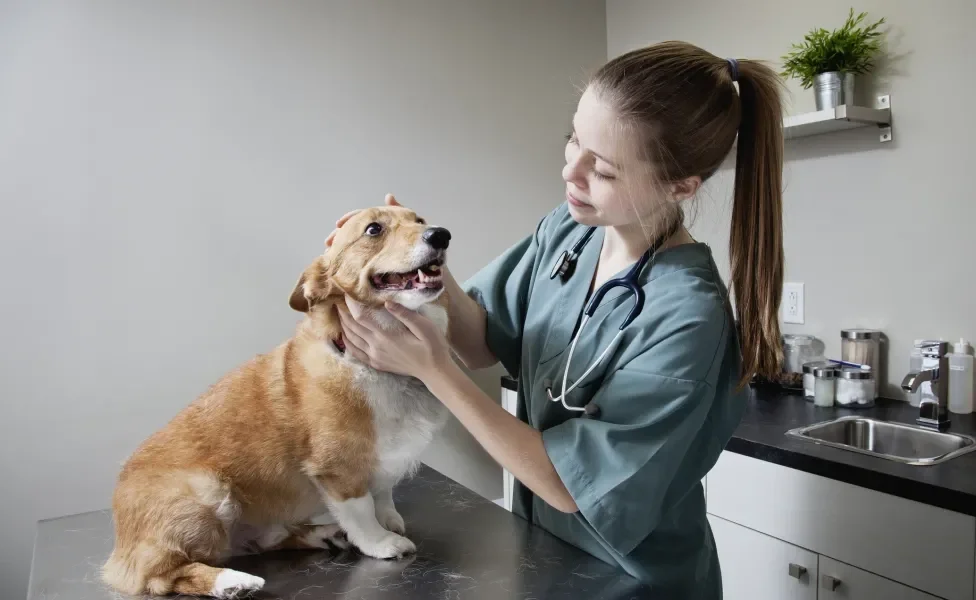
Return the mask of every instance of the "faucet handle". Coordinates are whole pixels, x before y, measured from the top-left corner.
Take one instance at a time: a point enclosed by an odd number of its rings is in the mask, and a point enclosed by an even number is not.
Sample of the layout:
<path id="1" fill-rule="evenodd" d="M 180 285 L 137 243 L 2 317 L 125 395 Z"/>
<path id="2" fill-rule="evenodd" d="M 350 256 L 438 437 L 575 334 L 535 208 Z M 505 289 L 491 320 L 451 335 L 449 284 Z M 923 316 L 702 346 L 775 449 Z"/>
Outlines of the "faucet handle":
<path id="1" fill-rule="evenodd" d="M 948 342 L 937 340 L 924 340 L 919 347 L 923 357 L 934 358 L 943 358 L 948 354 L 949 348 Z"/>

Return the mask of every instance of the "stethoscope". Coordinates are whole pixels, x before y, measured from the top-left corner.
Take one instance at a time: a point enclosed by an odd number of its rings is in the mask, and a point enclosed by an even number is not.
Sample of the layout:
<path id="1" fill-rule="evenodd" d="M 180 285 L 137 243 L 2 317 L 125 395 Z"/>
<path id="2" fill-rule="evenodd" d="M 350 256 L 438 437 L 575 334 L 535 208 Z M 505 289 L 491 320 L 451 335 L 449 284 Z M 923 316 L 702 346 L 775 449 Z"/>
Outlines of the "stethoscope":
<path id="1" fill-rule="evenodd" d="M 584 413 L 584 417 L 598 418 L 600 410 L 596 404 L 591 402 L 582 407 L 569 406 L 566 401 L 566 395 L 572 391 L 601 363 L 623 334 L 624 330 L 640 313 L 644 304 L 644 292 L 639 282 L 639 276 L 661 244 L 673 234 L 677 225 L 669 233 L 661 237 L 656 243 L 646 250 L 626 274 L 621 277 L 609 280 L 598 288 L 584 309 L 581 322 L 573 339 L 564 369 L 562 381 L 562 393 L 553 397 L 551 385 L 546 384 L 546 393 L 551 401 L 561 403 L 566 410 Z M 625 287 L 633 296 L 634 304 L 611 342 L 576 382 L 567 388 L 570 364 L 578 341 L 585 326 L 597 309 L 604 296 L 615 287 Z M 557 259 L 550 274 L 551 281 L 557 277 L 564 283 L 572 277 L 580 254 L 595 232 L 596 227 L 589 227 L 569 250 L 563 251 Z"/>

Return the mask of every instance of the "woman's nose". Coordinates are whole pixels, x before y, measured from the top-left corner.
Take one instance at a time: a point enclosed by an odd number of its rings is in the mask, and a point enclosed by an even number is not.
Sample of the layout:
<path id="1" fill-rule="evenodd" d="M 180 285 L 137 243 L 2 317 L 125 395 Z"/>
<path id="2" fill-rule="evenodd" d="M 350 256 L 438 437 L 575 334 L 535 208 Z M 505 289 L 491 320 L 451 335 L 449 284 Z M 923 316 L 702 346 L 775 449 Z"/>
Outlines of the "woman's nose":
<path id="1" fill-rule="evenodd" d="M 586 189 L 586 179 L 578 159 L 567 161 L 567 162 L 562 171 L 562 175 L 565 181 L 574 184 L 578 189 Z"/>
<path id="2" fill-rule="evenodd" d="M 447 229 L 440 227 L 431 227 L 425 231 L 422 235 L 423 240 L 436 250 L 444 250 L 448 248 L 451 238 L 451 234 Z"/>

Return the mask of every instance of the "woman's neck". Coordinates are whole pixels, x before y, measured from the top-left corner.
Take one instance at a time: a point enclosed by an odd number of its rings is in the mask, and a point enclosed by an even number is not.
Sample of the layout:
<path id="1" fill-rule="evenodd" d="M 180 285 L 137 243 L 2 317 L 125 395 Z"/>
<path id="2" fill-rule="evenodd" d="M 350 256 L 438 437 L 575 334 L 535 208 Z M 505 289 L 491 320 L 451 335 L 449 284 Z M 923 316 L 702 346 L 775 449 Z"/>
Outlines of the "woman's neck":
<path id="1" fill-rule="evenodd" d="M 639 225 L 635 227 L 606 227 L 598 265 L 592 283 L 591 292 L 607 281 L 612 276 L 637 261 L 655 240 L 649 240 L 647 235 Z M 682 225 L 659 246 L 658 251 L 695 241 Z"/>
<path id="2" fill-rule="evenodd" d="M 608 261 L 627 264 L 635 262 L 657 239 L 649 239 L 648 234 L 640 224 L 631 224 L 631 225 L 607 227 L 605 231 L 603 248 L 601 254 L 601 261 Z M 661 243 L 658 250 L 662 250 L 695 241 L 683 226 L 679 226 L 677 230 Z"/>

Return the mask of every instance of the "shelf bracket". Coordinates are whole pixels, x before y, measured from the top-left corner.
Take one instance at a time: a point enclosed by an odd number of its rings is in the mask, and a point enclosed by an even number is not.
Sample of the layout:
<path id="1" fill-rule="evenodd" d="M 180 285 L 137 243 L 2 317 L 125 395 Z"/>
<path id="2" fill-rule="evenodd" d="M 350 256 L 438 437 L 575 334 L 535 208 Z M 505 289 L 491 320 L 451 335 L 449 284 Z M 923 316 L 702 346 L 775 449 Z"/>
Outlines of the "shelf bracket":
<path id="1" fill-rule="evenodd" d="M 893 138 L 891 125 L 890 124 L 883 124 L 879 125 L 879 142 L 890 142 Z M 890 109 L 890 99 L 889 95 L 882 95 L 877 97 L 875 108 L 882 109 Z"/>

